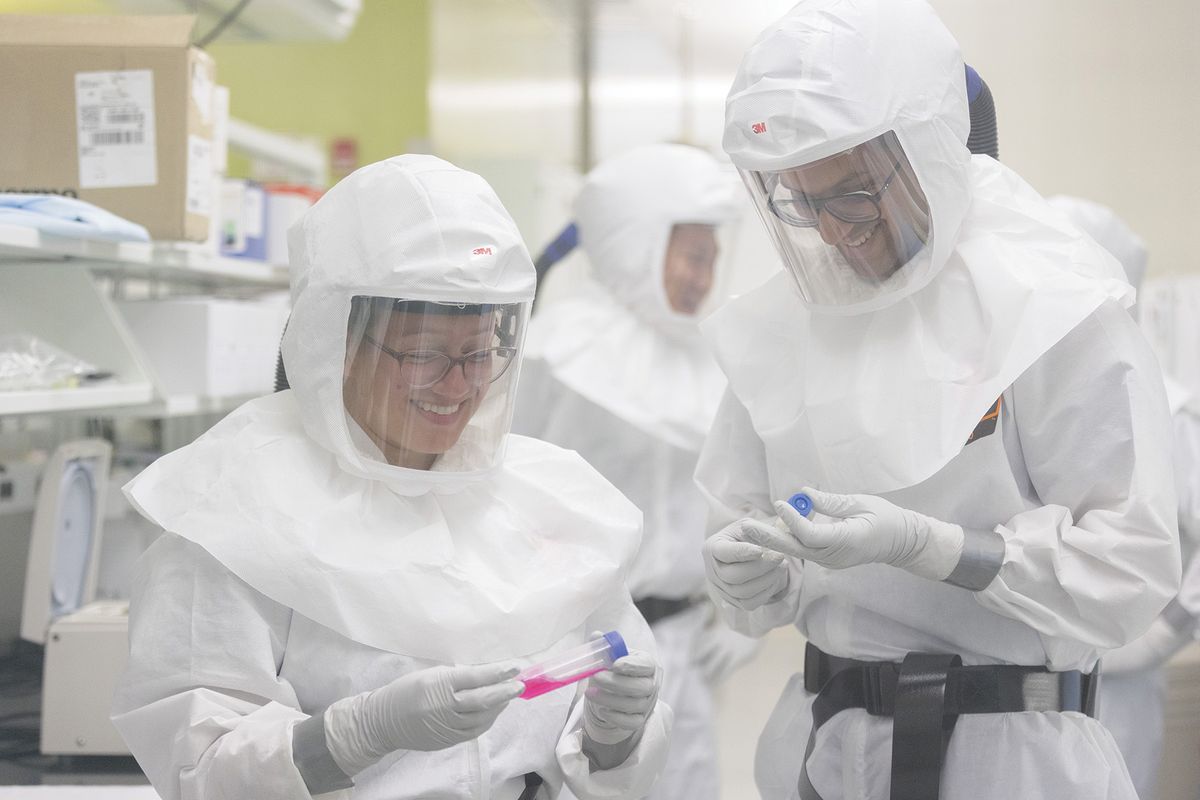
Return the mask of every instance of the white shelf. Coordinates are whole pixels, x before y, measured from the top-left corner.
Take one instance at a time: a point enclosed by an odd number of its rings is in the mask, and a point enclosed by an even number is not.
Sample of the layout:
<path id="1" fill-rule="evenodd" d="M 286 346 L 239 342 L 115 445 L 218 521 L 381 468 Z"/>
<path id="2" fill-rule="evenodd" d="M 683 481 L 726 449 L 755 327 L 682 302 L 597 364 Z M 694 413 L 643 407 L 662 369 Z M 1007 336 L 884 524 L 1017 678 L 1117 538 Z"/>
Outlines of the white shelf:
<path id="1" fill-rule="evenodd" d="M 32 261 L 83 261 L 92 270 L 114 271 L 164 279 L 185 279 L 261 285 L 281 288 L 289 285 L 286 268 L 255 261 L 221 257 L 204 251 L 199 244 L 184 242 L 112 242 L 55 236 L 24 226 L 0 224 L 0 270 L 7 263 L 28 263 Z"/>
<path id="2" fill-rule="evenodd" d="M 218 397 L 187 395 L 175 395 L 154 399 L 151 402 L 113 409 L 111 416 L 153 418 L 169 418 L 211 414 L 223 414 L 232 411 L 248 401 L 263 395 L 257 394 Z"/>
<path id="3" fill-rule="evenodd" d="M 135 384 L 118 384 L 70 389 L 23 391 L 0 391 L 0 415 L 97 410 L 144 404 L 153 399 L 154 389 L 148 382 Z"/>
<path id="4" fill-rule="evenodd" d="M 131 336 L 110 300 L 98 288 L 83 262 L 71 262 L 49 268 L 45 264 L 27 261 L 0 266 L 0 334 L 32 334 L 112 375 L 108 381 L 71 389 L 16 391 L 0 392 L 0 415 L 90 410 L 148 403 L 156 396 L 153 379 L 141 360 Z"/>
<path id="5" fill-rule="evenodd" d="M 288 284 L 288 268 L 251 260 L 215 256 L 202 250 L 200 245 L 183 242 L 170 243 L 158 242 L 152 246 L 152 255 L 148 266 L 166 272 L 175 271 L 197 277 L 210 277 L 286 288 Z"/>

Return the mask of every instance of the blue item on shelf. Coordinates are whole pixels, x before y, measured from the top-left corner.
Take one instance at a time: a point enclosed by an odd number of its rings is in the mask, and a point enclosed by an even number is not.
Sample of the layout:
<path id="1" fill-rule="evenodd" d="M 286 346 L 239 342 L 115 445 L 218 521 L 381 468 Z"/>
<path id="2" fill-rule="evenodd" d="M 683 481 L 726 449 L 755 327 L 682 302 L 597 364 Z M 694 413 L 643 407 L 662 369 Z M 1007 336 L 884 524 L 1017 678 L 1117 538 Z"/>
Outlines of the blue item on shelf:
<path id="1" fill-rule="evenodd" d="M 110 241 L 134 241 L 147 242 L 151 239 L 145 227 L 132 222 L 85 201 L 59 195 L 0 193 L 0 223 L 34 228 L 48 234 L 79 239 L 94 239 Z"/>

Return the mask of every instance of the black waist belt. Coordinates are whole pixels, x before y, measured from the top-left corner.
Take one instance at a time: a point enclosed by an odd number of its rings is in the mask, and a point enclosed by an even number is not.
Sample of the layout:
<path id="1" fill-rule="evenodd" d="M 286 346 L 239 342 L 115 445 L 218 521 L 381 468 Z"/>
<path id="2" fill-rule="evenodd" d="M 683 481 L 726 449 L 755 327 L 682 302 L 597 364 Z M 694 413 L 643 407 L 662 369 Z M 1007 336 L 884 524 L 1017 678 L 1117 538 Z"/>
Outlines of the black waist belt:
<path id="1" fill-rule="evenodd" d="M 654 596 L 648 596 L 634 601 L 635 606 L 645 619 L 648 625 L 652 625 L 661 620 L 682 612 L 692 607 L 696 601 L 692 598 L 673 599 Z"/>
<path id="2" fill-rule="evenodd" d="M 540 787 L 542 786 L 544 782 L 540 775 L 535 772 L 531 772 L 524 775 L 525 784 L 525 788 L 517 800 L 535 800 Z"/>
<path id="3" fill-rule="evenodd" d="M 817 695 L 812 705 L 813 723 L 806 749 L 799 784 L 800 800 L 822 800 L 807 776 L 807 762 L 813 750 L 818 729 L 840 711 L 860 708 L 873 715 L 894 717 L 890 800 L 938 800 L 943 759 L 958 715 L 1035 711 L 1078 711 L 1093 717 L 1098 678 L 1078 671 L 1052 672 L 1044 668 L 1010 665 L 962 666 L 960 656 L 910 652 L 901 663 L 862 661 L 831 656 L 809 643 L 806 648 L 804 681 L 806 690 Z"/>

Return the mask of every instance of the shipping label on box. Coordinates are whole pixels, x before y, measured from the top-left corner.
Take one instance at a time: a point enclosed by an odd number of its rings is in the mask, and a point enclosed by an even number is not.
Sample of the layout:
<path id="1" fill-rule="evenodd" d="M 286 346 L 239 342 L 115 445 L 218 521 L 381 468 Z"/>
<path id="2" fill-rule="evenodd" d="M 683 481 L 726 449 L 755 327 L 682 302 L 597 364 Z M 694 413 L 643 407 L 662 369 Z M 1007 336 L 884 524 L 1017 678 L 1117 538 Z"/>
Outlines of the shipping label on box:
<path id="1" fill-rule="evenodd" d="M 25 15 L 0 13 L 0 184 L 0 188 L 21 192 L 73 195 L 146 227 L 155 239 L 206 239 L 212 200 L 201 169 L 212 169 L 213 154 L 195 140 L 212 140 L 214 63 L 208 54 L 189 46 L 194 18 L 183 16 Z"/>
<path id="2" fill-rule="evenodd" d="M 85 189 L 152 186 L 158 183 L 153 72 L 148 69 L 75 73 L 75 85 L 80 187 Z"/>

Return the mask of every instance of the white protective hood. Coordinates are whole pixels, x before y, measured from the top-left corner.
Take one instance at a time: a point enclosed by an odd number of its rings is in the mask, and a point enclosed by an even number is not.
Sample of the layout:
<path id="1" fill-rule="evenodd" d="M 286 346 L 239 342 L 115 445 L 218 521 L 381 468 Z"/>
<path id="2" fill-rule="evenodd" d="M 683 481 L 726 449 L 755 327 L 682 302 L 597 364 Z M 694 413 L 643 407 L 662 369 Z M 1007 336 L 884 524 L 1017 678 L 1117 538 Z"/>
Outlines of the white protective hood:
<path id="1" fill-rule="evenodd" d="M 456 490 L 478 478 L 480 471 L 414 470 L 384 465 L 363 456 L 343 413 L 343 376 L 351 298 L 356 295 L 392 296 L 412 300 L 494 304 L 531 302 L 537 278 L 517 227 L 484 179 L 430 156 L 401 156 L 362 168 L 335 186 L 289 230 L 292 312 L 282 345 L 284 364 L 309 436 L 336 455 L 343 469 L 359 476 L 385 480 L 394 491 L 406 494 Z M 510 411 L 490 408 L 486 402 L 477 414 L 504 415 Z M 463 460 L 452 450 L 442 460 L 452 463 Z M 465 436 L 459 445 L 466 449 L 478 443 Z M 508 419 L 496 423 L 507 428 Z"/>
<path id="2" fill-rule="evenodd" d="M 969 125 L 963 65 L 957 44 L 923 0 L 814 0 L 800 3 L 761 36 L 746 54 L 728 98 L 724 144 L 736 166 L 745 170 L 780 170 L 811 163 L 892 131 L 899 140 L 929 202 L 933 234 L 925 250 L 921 276 L 896 293 L 842 309 L 815 308 L 804 301 L 790 273 L 783 273 L 714 314 L 704 327 L 731 384 L 768 448 L 791 453 L 815 487 L 838 492 L 882 493 L 914 485 L 936 473 L 961 450 L 981 418 L 1020 373 L 1108 299 L 1129 305 L 1132 293 L 1123 281 L 1090 277 L 1119 274 L 1110 256 L 1071 226 L 1011 170 L 985 156 L 970 157 L 965 145 Z"/>
<path id="3" fill-rule="evenodd" d="M 1049 204 L 1066 216 L 1068 220 L 1098 243 L 1118 260 L 1128 283 L 1140 294 L 1147 269 L 1148 251 L 1145 242 L 1112 209 L 1096 202 L 1068 195 L 1058 195 L 1048 198 Z M 1173 417 L 1193 401 L 1193 394 L 1191 390 L 1164 372 L 1163 377 L 1170 411 Z M 1137 319 L 1137 306 L 1129 308 Z"/>
<path id="4" fill-rule="evenodd" d="M 531 326 L 527 347 L 528 358 L 540 360 L 554 377 L 588 400 L 645 433 L 680 448 L 698 452 L 725 387 L 724 377 L 705 345 L 696 318 L 671 310 L 664 289 L 664 262 L 673 225 L 691 223 L 723 225 L 734 217 L 736 183 L 714 158 L 699 149 L 683 145 L 661 144 L 640 147 L 606 161 L 590 172 L 574 206 L 581 246 L 588 258 L 594 282 L 579 295 L 540 311 Z"/>
<path id="5" fill-rule="evenodd" d="M 1146 273 L 1148 257 L 1146 244 L 1112 209 L 1092 201 L 1072 196 L 1057 195 L 1049 198 L 1048 202 L 1056 209 L 1066 215 L 1070 222 L 1088 235 L 1118 260 L 1128 283 L 1139 293 Z"/>
<path id="6" fill-rule="evenodd" d="M 126 486 L 127 497 L 151 522 L 200 545 L 254 589 L 359 643 L 412 657 L 460 664 L 525 656 L 545 649 L 578 626 L 603 602 L 618 593 L 639 541 L 640 513 L 576 455 L 540 442 L 512 436 L 499 466 L 469 473 L 389 467 L 364 460 L 347 432 L 340 398 L 350 296 L 360 294 L 470 303 L 521 302 L 531 300 L 535 273 L 514 224 L 484 180 L 430 156 L 402 156 L 362 168 L 334 187 L 291 231 L 293 315 L 285 338 L 284 355 L 292 390 L 246 403 L 193 443 L 161 458 Z"/>

